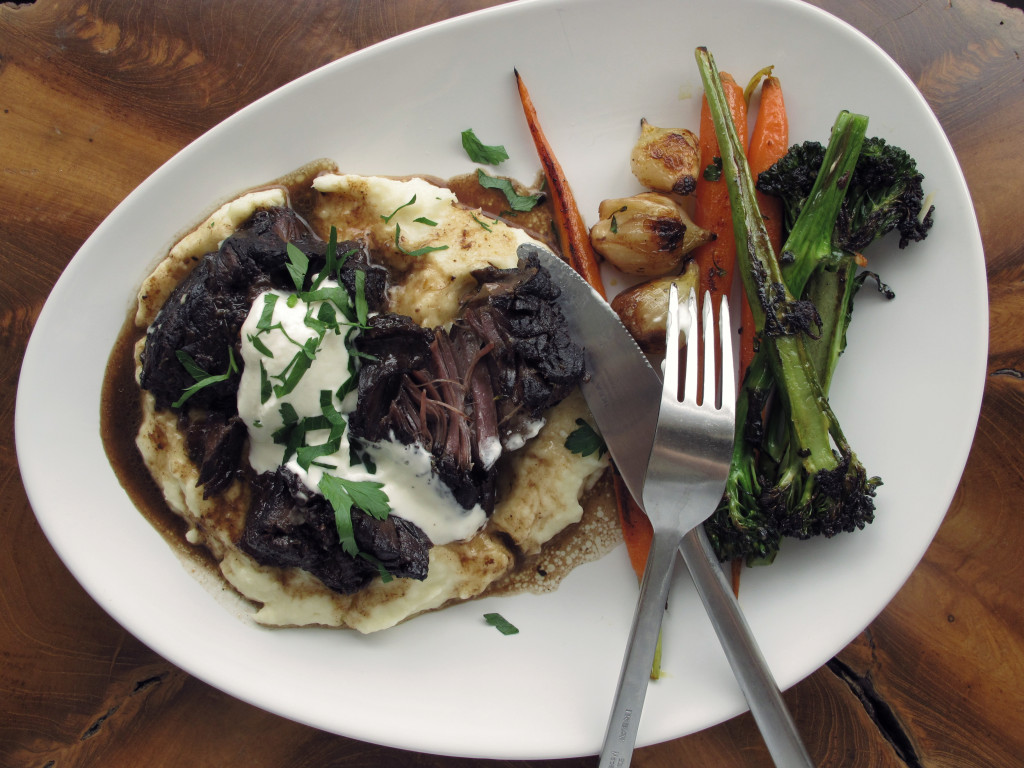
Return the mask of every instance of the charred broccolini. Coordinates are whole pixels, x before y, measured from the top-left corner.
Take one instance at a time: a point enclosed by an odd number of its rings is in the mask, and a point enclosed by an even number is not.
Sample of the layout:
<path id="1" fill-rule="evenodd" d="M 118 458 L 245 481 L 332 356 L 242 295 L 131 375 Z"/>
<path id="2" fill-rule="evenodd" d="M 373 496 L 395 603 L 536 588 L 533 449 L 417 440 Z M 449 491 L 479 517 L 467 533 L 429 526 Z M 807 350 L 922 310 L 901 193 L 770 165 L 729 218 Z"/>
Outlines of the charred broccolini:
<path id="1" fill-rule="evenodd" d="M 856 274 L 860 250 L 895 228 L 900 234 L 900 247 L 924 238 L 931 225 L 931 209 L 923 215 L 922 177 L 909 154 L 879 138 L 865 138 L 868 118 L 845 111 L 837 116 L 827 147 L 811 142 L 795 146 L 757 180 L 757 189 L 784 199 L 788 234 L 778 258 L 769 244 L 754 195 L 755 183 L 725 105 L 713 59 L 705 49 L 697 49 L 697 60 L 714 119 L 733 211 L 741 273 L 761 343 L 747 374 L 737 403 L 737 432 L 731 471 L 723 501 L 705 526 L 720 559 L 743 559 L 749 564 L 773 560 L 784 537 L 830 536 L 862 527 L 873 520 L 875 491 L 882 480 L 869 476 L 845 437 L 827 399 L 832 374 L 843 348 L 855 296 L 867 273 Z"/>

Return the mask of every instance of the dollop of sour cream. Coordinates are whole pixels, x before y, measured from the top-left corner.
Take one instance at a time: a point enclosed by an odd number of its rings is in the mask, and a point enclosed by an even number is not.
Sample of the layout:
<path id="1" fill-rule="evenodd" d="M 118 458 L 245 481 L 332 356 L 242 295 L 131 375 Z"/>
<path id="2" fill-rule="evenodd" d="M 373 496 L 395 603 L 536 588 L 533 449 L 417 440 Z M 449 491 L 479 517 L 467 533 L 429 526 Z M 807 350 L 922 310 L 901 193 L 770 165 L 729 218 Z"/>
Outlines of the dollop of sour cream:
<path id="1" fill-rule="evenodd" d="M 312 461 L 288 454 L 284 434 L 290 425 L 310 418 L 325 421 L 324 417 L 337 413 L 346 418 L 356 407 L 355 391 L 340 399 L 337 392 L 350 376 L 350 355 L 346 340 L 349 328 L 344 325 L 323 331 L 323 326 L 307 319 L 318 317 L 324 301 L 305 302 L 297 295 L 272 289 L 256 297 L 241 331 L 241 352 L 244 362 L 237 398 L 238 413 L 248 427 L 250 464 L 257 473 L 272 472 L 282 465 L 299 477 L 310 493 L 320 493 L 319 484 L 325 474 L 356 482 L 367 481 L 383 484 L 392 512 L 418 525 L 436 546 L 469 538 L 486 523 L 486 515 L 479 505 L 468 511 L 456 502 L 450 490 L 432 471 L 431 456 L 423 446 L 386 442 L 362 445 L 376 470 L 371 473 L 363 462 L 352 463 L 347 425 L 333 445 L 330 425 L 304 432 L 305 447 L 323 447 Z M 279 388 L 297 362 L 297 355 L 306 355 L 310 365 L 289 392 Z M 334 281 L 324 281 L 323 288 L 338 288 Z"/>

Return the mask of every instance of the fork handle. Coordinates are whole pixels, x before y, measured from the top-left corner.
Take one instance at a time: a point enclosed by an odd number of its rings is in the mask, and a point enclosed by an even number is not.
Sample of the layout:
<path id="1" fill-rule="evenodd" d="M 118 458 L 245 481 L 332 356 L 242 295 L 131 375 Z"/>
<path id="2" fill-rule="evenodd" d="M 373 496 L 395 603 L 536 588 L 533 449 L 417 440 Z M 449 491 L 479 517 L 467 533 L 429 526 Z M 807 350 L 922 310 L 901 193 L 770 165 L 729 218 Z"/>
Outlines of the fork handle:
<path id="1" fill-rule="evenodd" d="M 653 537 L 629 637 L 599 763 L 600 768 L 622 768 L 629 765 L 634 749 L 640 717 L 650 677 L 680 539 L 679 534 L 674 532 L 655 532 Z"/>
<path id="2" fill-rule="evenodd" d="M 680 550 L 701 598 L 774 763 L 781 768 L 809 768 L 813 765 L 774 679 L 756 643 L 730 586 L 718 564 L 702 524 L 683 537 Z"/>

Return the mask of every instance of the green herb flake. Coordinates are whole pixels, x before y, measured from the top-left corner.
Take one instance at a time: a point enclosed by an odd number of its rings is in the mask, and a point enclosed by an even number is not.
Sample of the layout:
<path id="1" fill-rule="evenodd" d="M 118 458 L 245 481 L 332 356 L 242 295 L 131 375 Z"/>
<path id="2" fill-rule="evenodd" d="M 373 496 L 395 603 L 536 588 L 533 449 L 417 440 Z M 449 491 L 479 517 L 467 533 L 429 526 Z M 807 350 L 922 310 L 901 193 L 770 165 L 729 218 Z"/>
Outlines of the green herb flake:
<path id="1" fill-rule="evenodd" d="M 498 613 L 486 613 L 483 617 L 488 624 L 496 628 L 502 635 L 513 635 L 519 633 L 519 629 Z"/>
<path id="2" fill-rule="evenodd" d="M 307 272 L 309 268 L 309 260 L 305 253 L 300 250 L 297 246 L 289 242 L 286 246 L 288 258 L 287 269 L 293 281 L 296 291 L 302 291 Z"/>
<path id="3" fill-rule="evenodd" d="M 332 392 L 329 390 L 321 390 L 320 395 L 320 405 L 323 416 L 330 426 L 331 431 L 329 440 L 339 439 L 346 428 L 346 421 L 343 415 L 337 409 L 334 405 L 332 397 Z"/>
<path id="4" fill-rule="evenodd" d="M 403 204 L 399 206 L 390 214 L 386 216 L 381 214 L 381 218 L 386 224 L 390 223 L 391 219 L 401 210 L 412 205 L 416 203 L 416 195 L 414 194 L 410 200 Z"/>
<path id="5" fill-rule="evenodd" d="M 345 489 L 341 479 L 332 475 L 324 474 L 318 484 L 318 488 L 331 505 L 335 514 L 335 522 L 339 540 L 344 551 L 351 556 L 356 556 L 359 551 L 355 539 L 351 516 L 351 509 L 353 505 L 353 499 Z"/>
<path id="6" fill-rule="evenodd" d="M 604 441 L 594 428 L 582 418 L 576 419 L 577 429 L 570 433 L 566 439 L 564 445 L 567 450 L 585 457 L 597 453 L 599 458 L 607 452 L 607 447 Z"/>
<path id="7" fill-rule="evenodd" d="M 337 251 L 337 232 L 336 227 L 332 225 L 330 231 L 325 253 L 325 265 L 321 272 L 317 275 L 312 284 L 313 289 L 319 288 L 322 283 L 338 270 Z"/>
<path id="8" fill-rule="evenodd" d="M 272 385 L 265 366 L 262 360 L 260 360 L 260 382 L 261 404 L 265 404 L 270 398 L 273 392 Z"/>
<path id="9" fill-rule="evenodd" d="M 322 444 L 314 445 L 304 445 L 296 447 L 296 461 L 303 470 L 308 471 L 315 459 L 334 454 L 340 449 L 340 439 L 330 440 Z"/>
<path id="10" fill-rule="evenodd" d="M 358 556 L 375 565 L 382 582 L 387 583 L 392 581 L 394 577 L 391 573 L 387 571 L 385 566 L 379 559 L 368 553 L 359 551 Z"/>
<path id="11" fill-rule="evenodd" d="M 273 316 L 279 294 L 271 293 L 264 294 L 264 303 L 260 318 L 257 324 L 258 331 L 269 331 L 273 326 Z"/>
<path id="12" fill-rule="evenodd" d="M 274 386 L 274 393 L 279 399 L 292 392 L 305 373 L 309 368 L 315 353 L 315 347 L 312 355 L 308 349 L 303 347 L 292 359 L 278 378 L 283 383 Z M 312 342 L 319 342 L 315 337 L 308 340 Z"/>
<path id="13" fill-rule="evenodd" d="M 408 251 L 402 246 L 400 241 L 401 237 L 401 232 L 400 225 L 396 223 L 395 240 L 395 246 L 398 251 L 408 256 L 415 257 L 419 257 L 431 252 L 447 250 L 449 247 L 448 245 L 436 246 L 425 246 L 413 251 Z"/>
<path id="14" fill-rule="evenodd" d="M 479 182 L 483 187 L 497 189 L 504 194 L 509 205 L 513 211 L 522 212 L 530 211 L 542 200 L 542 195 L 519 195 L 515 190 L 510 180 L 491 176 L 485 173 L 482 169 L 478 169 L 477 174 Z"/>
<path id="15" fill-rule="evenodd" d="M 368 303 L 365 292 L 365 286 L 366 274 L 364 270 L 356 270 L 354 277 L 356 318 L 360 327 L 367 327 L 369 310 Z"/>
<path id="16" fill-rule="evenodd" d="M 483 228 L 486 232 L 491 232 L 491 226 L 485 221 L 478 217 L 474 214 L 471 214 L 475 222 Z"/>
<path id="17" fill-rule="evenodd" d="M 437 226 L 437 222 L 430 219 L 426 217 L 419 217 L 413 220 L 416 223 L 420 223 L 428 226 L 435 227 Z"/>
<path id="18" fill-rule="evenodd" d="M 228 380 L 231 375 L 240 372 L 234 357 L 232 348 L 228 347 L 228 354 L 229 360 L 227 373 L 210 375 L 199 367 L 191 356 L 183 350 L 177 350 L 175 354 L 179 361 L 190 375 L 194 378 L 196 383 L 185 389 L 180 398 L 170 406 L 175 409 L 179 408 L 197 392 L 206 387 Z"/>
<path id="19" fill-rule="evenodd" d="M 383 484 L 370 481 L 353 481 L 343 478 L 325 474 L 318 483 L 318 488 L 331 505 L 335 513 L 336 526 L 343 549 L 354 557 L 358 552 L 351 521 L 351 510 L 354 505 L 379 520 L 385 520 L 390 511 L 389 497 L 382 490 Z"/>
<path id="20" fill-rule="evenodd" d="M 721 156 L 713 158 L 713 162 L 706 166 L 703 172 L 703 176 L 706 181 L 712 182 L 720 180 L 722 175 L 723 169 Z"/>
<path id="21" fill-rule="evenodd" d="M 274 357 L 273 351 L 268 348 L 258 335 L 254 334 L 248 334 L 247 338 L 252 346 L 264 356 L 272 358 Z"/>
<path id="22" fill-rule="evenodd" d="M 504 146 L 500 145 L 486 145 L 477 137 L 472 128 L 462 131 L 461 137 L 462 145 L 470 159 L 474 162 L 491 165 L 497 165 L 510 158 Z"/>

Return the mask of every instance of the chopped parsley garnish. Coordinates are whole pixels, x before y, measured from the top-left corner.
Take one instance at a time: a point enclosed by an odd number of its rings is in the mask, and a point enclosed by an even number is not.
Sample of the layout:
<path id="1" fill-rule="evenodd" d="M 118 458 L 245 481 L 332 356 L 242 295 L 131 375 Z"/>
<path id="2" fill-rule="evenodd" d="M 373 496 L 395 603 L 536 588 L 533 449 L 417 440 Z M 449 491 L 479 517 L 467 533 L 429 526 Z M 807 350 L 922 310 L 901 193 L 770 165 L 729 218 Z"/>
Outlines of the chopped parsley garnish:
<path id="1" fill-rule="evenodd" d="M 247 338 L 254 348 L 262 354 L 263 356 L 272 358 L 274 357 L 273 353 L 259 338 L 258 334 L 248 334 Z"/>
<path id="2" fill-rule="evenodd" d="M 304 284 L 305 278 L 309 268 L 309 260 L 305 253 L 296 246 L 289 242 L 286 247 L 288 257 L 287 268 L 295 286 L 296 291 L 301 292 Z"/>
<path id="3" fill-rule="evenodd" d="M 567 450 L 585 457 L 597 453 L 599 458 L 607 452 L 607 447 L 602 438 L 591 425 L 581 418 L 576 419 L 577 429 L 570 433 L 566 439 L 564 445 Z"/>
<path id="4" fill-rule="evenodd" d="M 722 175 L 723 169 L 722 161 L 721 157 L 714 157 L 712 162 L 706 166 L 703 172 L 703 176 L 705 180 L 711 182 L 720 180 Z"/>
<path id="5" fill-rule="evenodd" d="M 221 374 L 209 374 L 197 365 L 192 357 L 183 350 L 178 350 L 174 353 L 179 361 L 196 382 L 185 390 L 181 397 L 172 404 L 172 408 L 179 408 L 191 397 L 197 392 L 206 387 L 228 380 L 231 375 L 239 372 L 232 350 L 229 346 L 228 351 L 229 360 L 227 373 Z"/>
<path id="6" fill-rule="evenodd" d="M 624 205 L 619 209 L 611 216 L 610 225 L 610 229 L 613 234 L 616 234 L 618 231 L 618 222 L 615 214 L 619 213 L 623 213 L 627 211 L 629 206 Z"/>
<path id="7" fill-rule="evenodd" d="M 391 214 L 386 215 L 381 215 L 381 219 L 386 223 L 390 223 L 391 219 L 401 210 L 416 203 L 416 195 L 414 194 L 409 201 L 397 207 Z"/>
<path id="8" fill-rule="evenodd" d="M 491 165 L 497 165 L 510 158 L 504 146 L 500 145 L 486 145 L 477 137 L 472 129 L 463 130 L 461 135 L 462 145 L 469 157 L 473 162 Z"/>
<path id="9" fill-rule="evenodd" d="M 351 516 L 351 507 L 356 506 L 380 521 L 385 519 L 390 511 L 389 499 L 382 489 L 383 484 L 370 481 L 353 481 L 330 475 L 324 473 L 318 484 L 318 488 L 331 505 L 335 515 L 335 522 L 340 541 L 345 552 L 354 557 L 360 552 L 355 540 Z"/>
<path id="10" fill-rule="evenodd" d="M 513 635 L 519 633 L 519 629 L 498 613 L 488 613 L 483 616 L 488 625 L 495 627 L 502 635 Z"/>
<path id="11" fill-rule="evenodd" d="M 474 214 L 471 214 L 475 222 L 481 226 L 484 230 L 488 232 L 492 231 L 490 225 L 486 222 Z"/>
<path id="12" fill-rule="evenodd" d="M 517 212 L 529 212 L 542 200 L 542 194 L 530 195 L 518 195 L 509 179 L 490 176 L 481 169 L 477 169 L 478 182 L 484 187 L 497 189 L 503 193 L 511 209 Z"/>
<path id="13" fill-rule="evenodd" d="M 408 251 L 400 243 L 401 233 L 400 225 L 396 224 L 395 237 L 395 243 L 396 249 L 407 256 L 418 257 L 431 252 L 446 250 L 450 247 L 447 244 L 439 246 L 425 246 L 413 251 Z"/>

